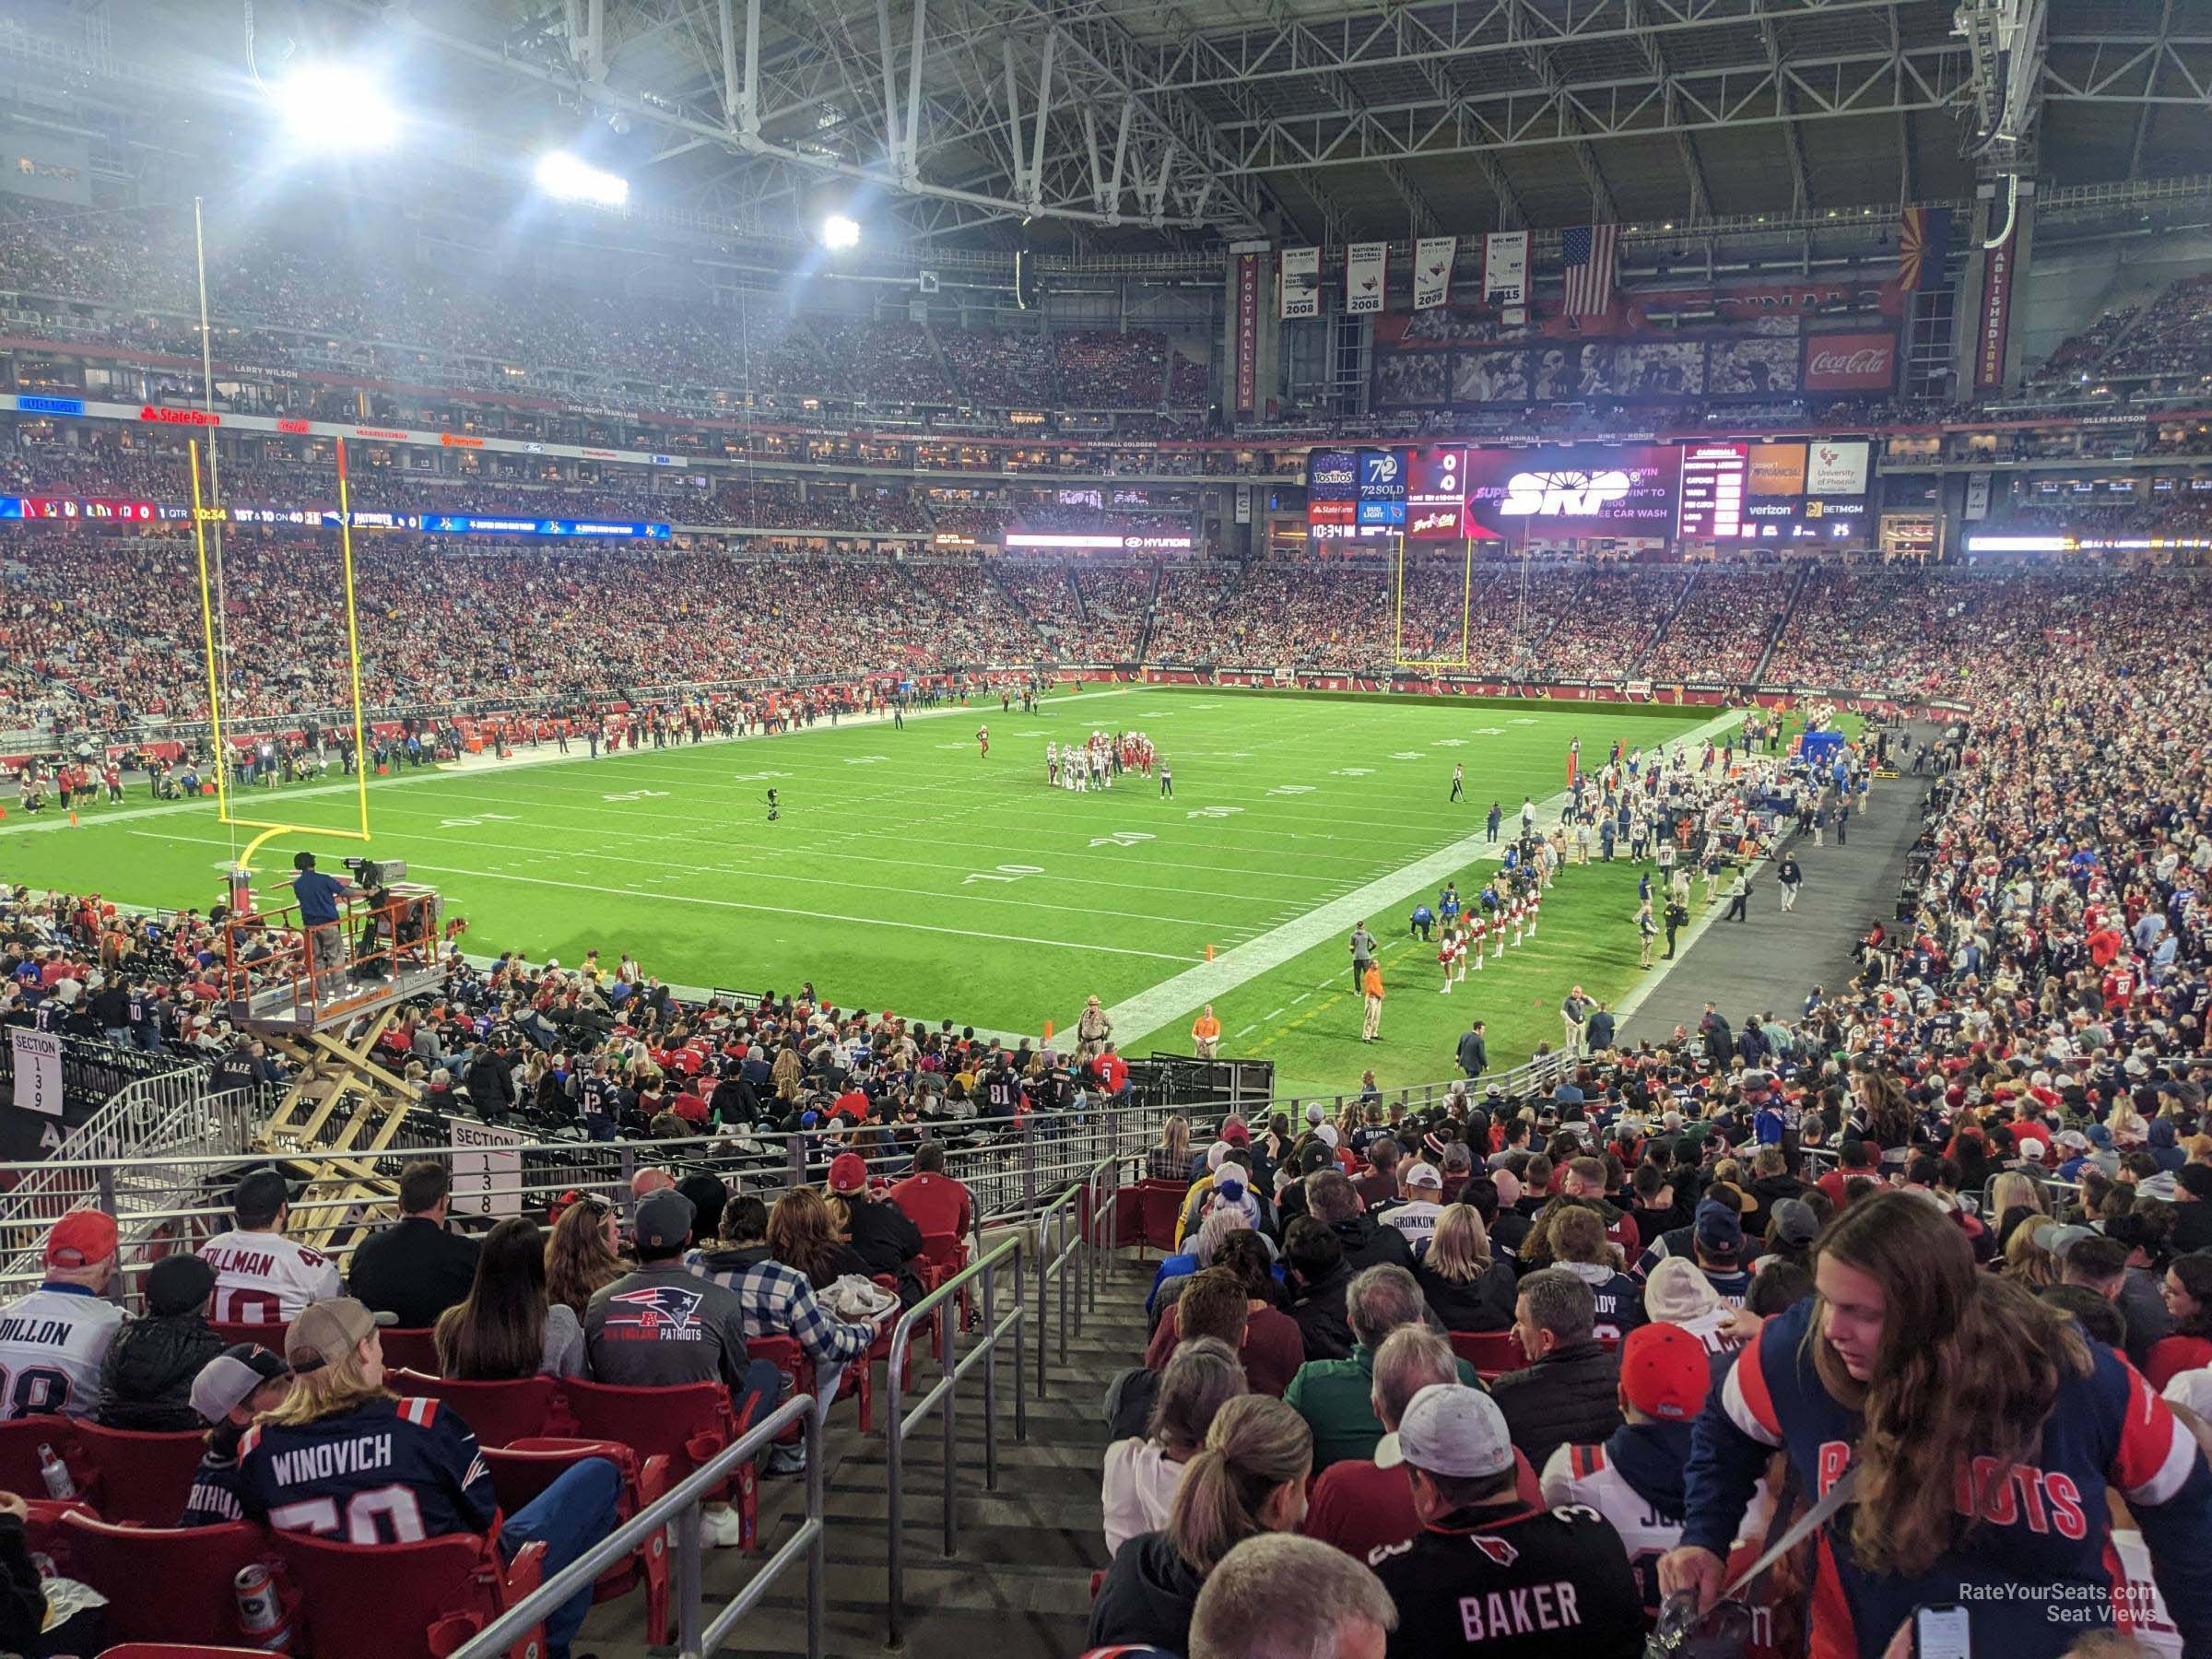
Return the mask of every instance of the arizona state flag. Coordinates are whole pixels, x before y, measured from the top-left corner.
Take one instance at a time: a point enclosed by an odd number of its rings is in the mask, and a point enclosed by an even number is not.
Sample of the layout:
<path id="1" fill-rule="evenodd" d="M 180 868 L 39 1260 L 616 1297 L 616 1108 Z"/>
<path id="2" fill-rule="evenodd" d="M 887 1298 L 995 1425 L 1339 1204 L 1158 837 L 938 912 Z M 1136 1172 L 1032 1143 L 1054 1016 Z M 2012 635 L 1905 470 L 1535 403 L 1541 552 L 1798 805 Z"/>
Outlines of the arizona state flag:
<path id="1" fill-rule="evenodd" d="M 1904 210 L 1900 230 L 1897 287 L 1909 293 L 1941 279 L 1949 249 L 1952 210 L 1947 207 L 1914 207 Z"/>

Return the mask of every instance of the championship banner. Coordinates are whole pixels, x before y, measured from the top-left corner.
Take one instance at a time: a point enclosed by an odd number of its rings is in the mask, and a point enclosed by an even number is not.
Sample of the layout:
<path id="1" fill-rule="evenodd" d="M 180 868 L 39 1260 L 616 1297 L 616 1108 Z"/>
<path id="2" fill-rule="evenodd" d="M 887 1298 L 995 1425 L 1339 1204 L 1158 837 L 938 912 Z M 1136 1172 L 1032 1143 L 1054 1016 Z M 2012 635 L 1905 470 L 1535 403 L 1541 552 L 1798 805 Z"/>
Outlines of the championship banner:
<path id="1" fill-rule="evenodd" d="M 1988 471 L 1974 471 L 1968 475 L 1964 503 L 1964 518 L 1969 521 L 1983 521 L 1988 517 L 1992 490 L 1993 474 Z"/>
<path id="2" fill-rule="evenodd" d="M 1347 312 L 1350 314 L 1376 314 L 1383 311 L 1386 289 L 1387 242 L 1353 242 L 1347 249 Z"/>
<path id="3" fill-rule="evenodd" d="M 1412 309 L 1417 312 L 1439 308 L 1446 304 L 1452 278 L 1457 238 L 1446 236 L 1419 239 L 1416 244 L 1414 267 Z"/>
<path id="4" fill-rule="evenodd" d="M 1981 331 L 1977 347 L 1976 385 L 1981 390 L 1998 390 L 2004 385 L 2014 254 L 2011 236 L 2003 244 L 1988 252 L 1986 259 Z"/>
<path id="5" fill-rule="evenodd" d="M 1255 407 L 1258 290 L 1258 263 L 1256 254 L 1239 254 L 1236 279 L 1236 411 L 1249 413 Z"/>
<path id="6" fill-rule="evenodd" d="M 1285 320 L 1315 318 L 1320 314 L 1320 250 L 1316 247 L 1285 248 L 1280 253 L 1280 317 Z"/>
<path id="7" fill-rule="evenodd" d="M 1488 233 L 1484 241 L 1483 300 L 1500 309 L 1502 324 L 1519 326 L 1526 322 L 1529 232 L 1523 231 Z"/>

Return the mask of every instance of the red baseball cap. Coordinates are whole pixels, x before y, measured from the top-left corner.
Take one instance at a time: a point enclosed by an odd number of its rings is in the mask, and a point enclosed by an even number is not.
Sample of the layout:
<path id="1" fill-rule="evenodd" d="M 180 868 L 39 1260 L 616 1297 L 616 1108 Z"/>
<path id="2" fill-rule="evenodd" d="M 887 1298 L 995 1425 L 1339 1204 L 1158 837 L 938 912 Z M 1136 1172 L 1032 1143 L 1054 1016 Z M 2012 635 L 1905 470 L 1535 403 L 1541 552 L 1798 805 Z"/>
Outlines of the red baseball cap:
<path id="1" fill-rule="evenodd" d="M 116 1252 L 119 1235 L 116 1222 L 105 1213 L 91 1209 L 76 1209 L 65 1214 L 51 1230 L 43 1251 L 46 1265 L 66 1268 L 81 1268 L 97 1265 Z"/>
<path id="2" fill-rule="evenodd" d="M 831 1194 L 849 1194 L 865 1190 L 868 1181 L 866 1163 L 859 1155 L 848 1152 L 840 1154 L 831 1159 L 828 1171 L 828 1184 Z"/>
<path id="3" fill-rule="evenodd" d="M 1649 1418 L 1681 1422 L 1695 1418 L 1704 1405 L 1712 1377 L 1704 1344 L 1683 1326 L 1659 1322 L 1639 1327 L 1622 1344 L 1619 1370 L 1621 1387 L 1630 1406 Z"/>

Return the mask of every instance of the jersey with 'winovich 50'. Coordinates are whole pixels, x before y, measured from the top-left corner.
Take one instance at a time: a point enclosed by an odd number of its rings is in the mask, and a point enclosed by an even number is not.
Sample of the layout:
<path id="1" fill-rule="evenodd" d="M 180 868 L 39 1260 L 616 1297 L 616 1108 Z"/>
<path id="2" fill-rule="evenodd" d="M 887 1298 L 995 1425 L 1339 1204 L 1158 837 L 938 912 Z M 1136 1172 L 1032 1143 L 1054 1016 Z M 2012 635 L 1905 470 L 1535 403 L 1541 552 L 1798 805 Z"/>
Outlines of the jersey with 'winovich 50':
<path id="1" fill-rule="evenodd" d="M 88 1415 L 98 1399 L 102 1363 L 116 1332 L 125 1317 L 121 1308 L 80 1286 L 47 1285 L 0 1309 L 0 1421 L 40 1414 Z"/>
<path id="2" fill-rule="evenodd" d="M 310 1302 L 343 1295 L 343 1282 L 338 1268 L 323 1254 L 278 1233 L 232 1230 L 214 1237 L 200 1248 L 199 1254 L 218 1274 L 211 1318 L 220 1322 L 275 1324 L 289 1322 Z"/>
<path id="3" fill-rule="evenodd" d="M 457 1532 L 487 1532 L 498 1510 L 496 1492 L 472 1430 L 432 1398 L 385 1398 L 302 1426 L 265 1422 L 248 1430 L 238 1448 L 241 1496 L 246 1513 L 276 1530 L 302 1532 L 353 1544 L 411 1542 Z"/>

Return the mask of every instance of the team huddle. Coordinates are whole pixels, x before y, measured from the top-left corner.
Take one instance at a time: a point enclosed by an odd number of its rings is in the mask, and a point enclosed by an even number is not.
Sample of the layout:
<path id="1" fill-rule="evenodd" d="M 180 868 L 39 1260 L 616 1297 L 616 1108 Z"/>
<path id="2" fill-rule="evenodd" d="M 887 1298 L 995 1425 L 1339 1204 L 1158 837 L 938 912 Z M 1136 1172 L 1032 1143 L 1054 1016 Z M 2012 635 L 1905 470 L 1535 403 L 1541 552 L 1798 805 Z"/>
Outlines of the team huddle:
<path id="1" fill-rule="evenodd" d="M 1049 785 L 1085 792 L 1093 786 L 1109 788 L 1113 778 L 1131 771 L 1150 779 L 1157 755 L 1147 735 L 1135 732 L 1108 734 L 1095 730 L 1087 741 L 1062 746 L 1049 742 L 1044 755 Z"/>
<path id="2" fill-rule="evenodd" d="M 1410 930 L 1427 941 L 1433 927 L 1441 927 L 1437 936 L 1441 994 L 1449 994 L 1454 982 L 1464 982 L 1470 966 L 1479 972 L 1488 947 L 1493 957 L 1501 959 L 1507 947 L 1535 938 L 1540 913 L 1541 893 L 1549 877 L 1534 865 L 1501 872 L 1500 879 L 1484 887 L 1473 910 L 1464 905 L 1455 883 L 1446 883 L 1433 910 L 1425 900 L 1416 906 L 1410 920 Z"/>

